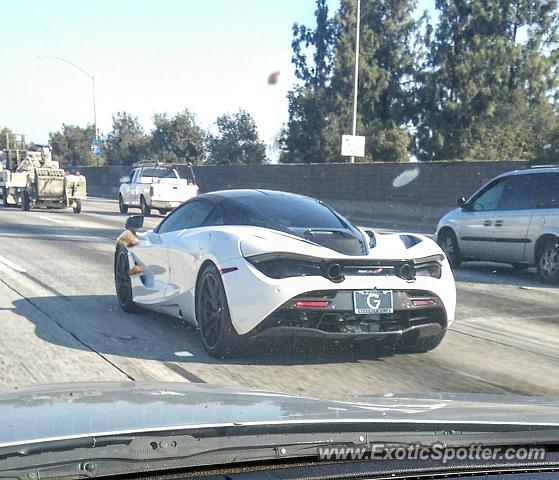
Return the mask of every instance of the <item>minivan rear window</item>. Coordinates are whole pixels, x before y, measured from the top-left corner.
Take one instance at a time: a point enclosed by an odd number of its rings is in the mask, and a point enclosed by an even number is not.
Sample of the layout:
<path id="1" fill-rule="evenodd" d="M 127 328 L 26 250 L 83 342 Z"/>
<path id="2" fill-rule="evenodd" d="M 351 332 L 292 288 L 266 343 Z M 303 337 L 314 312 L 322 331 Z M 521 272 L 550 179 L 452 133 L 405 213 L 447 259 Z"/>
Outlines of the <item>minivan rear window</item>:
<path id="1" fill-rule="evenodd" d="M 559 208 L 559 173 L 542 173 L 533 175 L 534 187 L 532 201 L 534 204 L 534 208 L 541 209 Z"/>

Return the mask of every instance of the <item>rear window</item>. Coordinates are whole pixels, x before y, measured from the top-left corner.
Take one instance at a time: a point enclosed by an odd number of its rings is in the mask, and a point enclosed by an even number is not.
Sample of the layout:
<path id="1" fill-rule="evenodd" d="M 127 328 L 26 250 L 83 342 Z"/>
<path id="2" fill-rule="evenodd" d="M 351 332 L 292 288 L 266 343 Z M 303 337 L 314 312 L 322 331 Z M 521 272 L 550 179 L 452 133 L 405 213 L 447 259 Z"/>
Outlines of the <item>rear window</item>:
<path id="1" fill-rule="evenodd" d="M 250 195 L 225 200 L 219 206 L 236 221 L 241 224 L 270 227 L 275 228 L 279 226 L 290 228 L 329 228 L 338 229 L 347 227 L 340 218 L 324 205 L 314 200 L 303 197 L 272 195 Z"/>
<path id="2" fill-rule="evenodd" d="M 142 177 L 166 178 L 177 178 L 176 174 L 175 174 L 174 170 L 170 169 L 162 169 L 148 168 L 144 168 L 142 172 Z"/>
<path id="3" fill-rule="evenodd" d="M 543 173 L 541 174 L 533 174 L 534 190 L 532 203 L 534 204 L 534 208 L 541 209 L 550 209 L 559 208 L 559 173 Z"/>

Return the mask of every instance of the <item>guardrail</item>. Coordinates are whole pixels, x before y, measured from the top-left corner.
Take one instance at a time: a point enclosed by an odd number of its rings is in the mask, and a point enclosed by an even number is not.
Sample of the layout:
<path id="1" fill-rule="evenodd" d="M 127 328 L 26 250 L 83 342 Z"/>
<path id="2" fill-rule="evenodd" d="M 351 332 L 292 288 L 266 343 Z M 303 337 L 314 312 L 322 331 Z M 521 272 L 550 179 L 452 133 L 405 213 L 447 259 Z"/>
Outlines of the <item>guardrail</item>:
<path id="1" fill-rule="evenodd" d="M 201 192 L 206 192 L 232 188 L 257 188 L 281 190 L 308 195 L 324 200 L 354 222 L 381 227 L 414 228 L 432 231 L 441 215 L 455 206 L 458 197 L 468 195 L 495 176 L 506 171 L 527 167 L 528 162 L 514 161 L 496 161 L 492 162 L 445 162 L 411 163 L 246 165 L 220 166 L 196 166 L 195 171 Z M 129 173 L 132 167 L 85 167 L 80 170 L 88 177 L 88 195 L 117 198 L 120 177 Z M 187 167 L 176 165 L 179 170 Z"/>

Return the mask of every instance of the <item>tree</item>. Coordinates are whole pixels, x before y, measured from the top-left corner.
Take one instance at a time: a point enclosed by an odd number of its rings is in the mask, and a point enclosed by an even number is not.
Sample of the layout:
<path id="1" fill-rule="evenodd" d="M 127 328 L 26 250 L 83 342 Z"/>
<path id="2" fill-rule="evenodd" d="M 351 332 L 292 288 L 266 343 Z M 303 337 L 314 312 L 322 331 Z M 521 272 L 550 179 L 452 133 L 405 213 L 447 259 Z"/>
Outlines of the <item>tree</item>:
<path id="1" fill-rule="evenodd" d="M 153 116 L 154 128 L 151 134 L 151 139 L 150 143 L 152 155 L 156 160 L 169 163 L 183 163 L 187 162 L 198 163 L 203 160 L 205 156 L 204 133 L 200 127 L 196 124 L 195 116 L 187 109 L 171 118 L 166 114 L 157 114 Z"/>
<path id="2" fill-rule="evenodd" d="M 340 155 L 335 153 L 336 140 L 339 144 L 338 131 L 331 128 L 330 117 L 332 107 L 328 94 L 328 88 L 332 75 L 334 63 L 334 51 L 337 35 L 337 26 L 333 18 L 329 18 L 326 0 L 317 0 L 315 13 L 316 25 L 315 29 L 297 24 L 293 24 L 292 59 L 296 76 L 304 84 L 294 88 L 288 95 L 289 107 L 289 120 L 283 131 L 280 143 L 282 151 L 280 161 L 286 163 L 317 163 L 331 161 Z"/>
<path id="3" fill-rule="evenodd" d="M 293 59 L 297 75 L 304 83 L 291 92 L 289 98 L 289 119 L 284 136 L 282 161 L 336 161 L 340 159 L 340 146 L 342 134 L 351 132 L 355 53 L 356 11 L 356 0 L 343 0 L 335 19 L 327 20 L 328 8 L 323 0 L 317 0 L 316 18 L 317 24 L 315 31 L 305 27 L 294 26 Z M 415 0 L 381 0 L 373 2 L 361 2 L 361 44 L 359 78 L 359 101 L 358 132 L 367 136 L 367 154 L 364 161 L 406 161 L 409 153 L 400 147 L 410 143 L 406 127 L 412 119 L 413 92 L 412 88 L 416 54 L 415 41 L 420 22 L 414 18 Z M 395 136 L 399 139 L 398 146 L 391 150 L 381 139 Z M 302 53 L 308 50 L 310 45 L 314 47 L 312 59 Z"/>
<path id="4" fill-rule="evenodd" d="M 113 165 L 131 165 L 136 162 L 143 160 L 148 153 L 149 139 L 145 134 L 143 129 L 139 123 L 137 118 L 126 112 L 118 112 L 113 118 L 113 124 L 112 131 L 107 135 L 106 142 L 106 153 L 108 164 Z"/>
<path id="5" fill-rule="evenodd" d="M 77 126 L 63 124 L 61 131 L 49 132 L 49 142 L 55 159 L 59 160 L 60 164 L 64 166 L 74 166 L 78 165 L 82 166 L 97 165 L 104 163 L 103 159 L 98 158 L 90 150 L 91 141 L 95 135 L 94 127 L 91 124 L 84 128 Z"/>
<path id="6" fill-rule="evenodd" d="M 287 124 L 283 129 L 280 141 L 281 154 L 279 159 L 283 163 L 320 163 L 334 161 L 340 157 L 341 130 L 336 123 L 340 117 L 333 114 L 328 102 L 328 90 L 302 86 L 298 86 L 288 93 L 288 105 L 289 119 Z"/>
<path id="7" fill-rule="evenodd" d="M 267 162 L 265 145 L 259 138 L 256 125 L 251 115 L 243 110 L 238 110 L 240 111 L 233 115 L 228 114 L 224 114 L 217 119 L 216 123 L 218 130 L 218 135 L 209 134 L 207 140 L 209 155 L 208 164 L 262 164 Z"/>
<path id="8" fill-rule="evenodd" d="M 539 111 L 553 124 L 557 117 L 547 115 L 551 111 L 549 99 L 558 92 L 557 65 L 559 59 L 558 38 L 559 19 L 556 0 L 518 0 L 511 2 L 500 0 L 436 0 L 440 20 L 434 29 L 427 28 L 425 42 L 429 54 L 423 69 L 417 72 L 418 100 L 421 112 L 417 126 L 417 154 L 421 159 L 450 159 L 485 158 L 496 155 L 500 158 L 530 158 L 541 153 L 541 136 L 528 134 L 536 120 L 530 112 Z M 521 111 L 528 115 L 517 115 Z"/>
<path id="9" fill-rule="evenodd" d="M 377 121 L 385 129 L 391 122 L 397 126 L 405 125 L 410 119 L 410 106 L 413 100 L 411 89 L 415 63 L 414 39 L 418 28 L 418 21 L 414 18 L 415 2 L 408 0 L 381 0 L 373 2 L 361 2 L 361 25 L 359 75 L 359 114 L 365 126 Z M 345 103 L 353 97 L 356 22 L 356 0 L 342 0 L 338 18 L 340 31 L 335 53 L 336 64 L 332 83 L 338 102 Z M 352 118 L 347 118 L 348 128 Z"/>
<path id="10" fill-rule="evenodd" d="M 0 151 L 5 150 L 7 147 L 7 143 L 6 136 L 11 137 L 13 136 L 13 133 L 11 129 L 7 127 L 2 127 L 0 130 Z"/>

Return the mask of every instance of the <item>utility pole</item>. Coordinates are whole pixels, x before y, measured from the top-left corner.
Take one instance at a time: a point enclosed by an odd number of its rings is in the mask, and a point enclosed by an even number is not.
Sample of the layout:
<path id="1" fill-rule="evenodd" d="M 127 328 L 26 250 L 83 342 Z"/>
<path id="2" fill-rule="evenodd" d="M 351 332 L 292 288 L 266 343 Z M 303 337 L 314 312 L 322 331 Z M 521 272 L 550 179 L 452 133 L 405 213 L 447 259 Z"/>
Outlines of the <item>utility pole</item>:
<path id="1" fill-rule="evenodd" d="M 355 53 L 354 87 L 353 110 L 353 117 L 352 134 L 355 138 L 356 135 L 357 117 L 358 87 L 359 62 L 360 40 L 360 8 L 361 0 L 357 0 L 357 9 L 356 30 Z M 354 163 L 355 156 L 350 156 L 350 163 Z"/>

